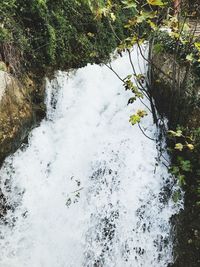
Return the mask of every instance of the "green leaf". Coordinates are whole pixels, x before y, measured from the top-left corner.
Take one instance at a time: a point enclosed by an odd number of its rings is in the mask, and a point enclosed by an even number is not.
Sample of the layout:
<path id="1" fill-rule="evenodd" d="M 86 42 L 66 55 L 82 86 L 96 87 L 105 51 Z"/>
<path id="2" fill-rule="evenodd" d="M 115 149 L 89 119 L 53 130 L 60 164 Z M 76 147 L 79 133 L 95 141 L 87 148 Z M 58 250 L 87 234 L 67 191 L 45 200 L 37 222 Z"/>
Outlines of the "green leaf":
<path id="1" fill-rule="evenodd" d="M 182 186 L 186 185 L 185 176 L 183 175 L 178 175 L 178 181 L 180 186 Z"/>
<path id="2" fill-rule="evenodd" d="M 137 5 L 135 1 L 131 0 L 125 0 L 121 2 L 126 6 L 123 8 L 128 9 L 132 8 L 136 9 L 137 7 Z"/>
<path id="3" fill-rule="evenodd" d="M 135 97 L 131 97 L 128 101 L 128 105 L 131 104 L 136 101 L 137 98 Z"/>
<path id="4" fill-rule="evenodd" d="M 116 17 L 114 13 L 112 12 L 111 11 L 110 16 L 113 22 L 116 20 Z"/>
<path id="5" fill-rule="evenodd" d="M 170 168 L 170 172 L 174 175 L 178 175 L 180 172 L 180 170 L 178 166 L 174 166 Z"/>
<path id="6" fill-rule="evenodd" d="M 177 203 L 181 198 L 181 194 L 180 190 L 177 190 L 173 193 L 172 198 L 175 203 Z"/>
<path id="7" fill-rule="evenodd" d="M 132 77 L 131 73 L 130 75 L 129 75 L 124 79 L 128 80 L 126 79 L 130 80 Z"/>
<path id="8" fill-rule="evenodd" d="M 180 166 L 183 171 L 187 172 L 191 172 L 192 170 L 192 166 L 190 161 L 188 160 L 184 160 L 180 161 Z"/>

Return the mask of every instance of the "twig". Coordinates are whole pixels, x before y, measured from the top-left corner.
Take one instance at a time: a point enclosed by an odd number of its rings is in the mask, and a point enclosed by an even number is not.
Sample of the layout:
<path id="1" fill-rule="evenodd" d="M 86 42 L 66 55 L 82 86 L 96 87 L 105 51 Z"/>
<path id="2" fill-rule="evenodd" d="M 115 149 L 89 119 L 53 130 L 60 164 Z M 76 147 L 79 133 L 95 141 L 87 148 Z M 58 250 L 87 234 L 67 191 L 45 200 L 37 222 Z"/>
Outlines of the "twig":
<path id="1" fill-rule="evenodd" d="M 157 141 L 157 140 L 152 138 L 147 135 L 146 134 L 140 125 L 140 123 L 138 123 L 139 128 L 145 137 L 146 137 L 152 141 Z"/>
<path id="2" fill-rule="evenodd" d="M 122 80 L 123 84 L 125 79 L 122 79 L 117 72 L 113 69 L 111 65 L 105 64 L 105 66 L 111 70 L 120 80 L 121 82 Z"/>

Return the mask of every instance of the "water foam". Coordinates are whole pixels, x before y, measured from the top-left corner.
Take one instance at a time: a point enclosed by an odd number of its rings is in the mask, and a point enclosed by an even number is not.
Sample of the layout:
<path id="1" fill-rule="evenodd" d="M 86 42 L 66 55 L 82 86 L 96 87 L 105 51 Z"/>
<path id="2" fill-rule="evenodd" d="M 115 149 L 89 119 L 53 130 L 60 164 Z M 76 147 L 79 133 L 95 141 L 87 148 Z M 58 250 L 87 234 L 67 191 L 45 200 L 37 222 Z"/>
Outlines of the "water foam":
<path id="1" fill-rule="evenodd" d="M 156 160 L 158 153 L 155 142 L 145 137 L 137 126 L 132 127 L 129 122 L 129 117 L 136 110 L 143 107 L 140 102 L 127 106 L 131 93 L 124 90 L 120 81 L 105 67 L 90 65 L 70 75 L 59 72 L 55 80 L 47 84 L 47 117 L 38 128 L 34 129 L 30 135 L 28 144 L 6 160 L 1 170 L 1 185 L 2 191 L 7 200 L 8 211 L 0 226 L 0 267 L 7 267 L 123 267 L 147 267 L 151 266 L 163 267 L 172 261 L 172 245 L 170 218 L 178 210 L 171 199 L 164 196 L 163 189 L 167 183 L 170 188 L 173 182 L 164 165 Z M 130 72 L 130 63 L 126 57 L 117 59 L 113 63 L 114 68 L 123 78 Z M 154 139 L 158 132 L 150 114 L 141 122 L 147 134 Z M 142 68 L 144 73 L 146 67 L 144 63 L 134 62 L 138 72 Z"/>

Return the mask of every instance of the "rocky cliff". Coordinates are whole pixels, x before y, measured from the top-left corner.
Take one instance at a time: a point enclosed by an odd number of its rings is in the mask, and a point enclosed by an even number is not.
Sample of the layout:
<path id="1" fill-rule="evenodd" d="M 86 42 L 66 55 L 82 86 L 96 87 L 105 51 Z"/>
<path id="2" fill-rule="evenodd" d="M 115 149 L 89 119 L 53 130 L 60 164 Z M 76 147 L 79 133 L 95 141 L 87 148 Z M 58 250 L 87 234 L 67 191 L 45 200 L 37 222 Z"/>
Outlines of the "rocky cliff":
<path id="1" fill-rule="evenodd" d="M 30 78 L 26 77 L 23 83 L 21 82 L 6 70 L 6 65 L 4 69 L 0 71 L 0 162 L 2 162 L 5 157 L 16 150 L 25 139 L 29 133 L 30 129 L 36 125 L 37 121 L 44 116 L 44 108 L 43 103 L 44 97 L 44 85 L 41 85 L 40 89 L 40 93 L 37 93 L 37 87 Z M 37 97 L 37 98 L 41 100 L 34 104 L 34 95 L 37 94 Z"/>
<path id="2" fill-rule="evenodd" d="M 169 129 L 176 130 L 178 126 L 181 129 L 193 138 L 195 137 L 194 151 L 190 152 L 186 151 L 175 151 L 170 140 L 168 140 L 168 146 L 171 156 L 172 164 L 176 165 L 179 158 L 190 163 L 191 167 L 189 171 L 184 173 L 185 177 L 184 183 L 182 186 L 184 193 L 184 209 L 171 220 L 175 230 L 175 244 L 174 257 L 175 263 L 169 266 L 178 267 L 200 267 L 200 208 L 199 204 L 200 196 L 199 186 L 200 182 L 199 170 L 200 166 L 200 137 L 199 133 L 200 125 L 200 81 L 198 75 L 195 74 L 189 63 L 183 65 L 176 57 L 175 59 L 173 54 L 161 52 L 163 53 L 154 53 L 152 60 L 153 62 L 151 84 L 152 93 L 156 103 L 157 108 L 162 116 L 168 118 L 168 125 Z"/>

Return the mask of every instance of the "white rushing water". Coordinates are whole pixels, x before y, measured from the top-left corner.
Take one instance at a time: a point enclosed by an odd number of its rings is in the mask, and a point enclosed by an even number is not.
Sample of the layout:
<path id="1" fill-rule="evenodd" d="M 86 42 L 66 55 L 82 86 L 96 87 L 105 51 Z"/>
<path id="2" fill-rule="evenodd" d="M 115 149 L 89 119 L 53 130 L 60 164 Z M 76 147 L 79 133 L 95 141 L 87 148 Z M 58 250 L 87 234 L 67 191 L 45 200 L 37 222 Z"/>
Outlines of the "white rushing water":
<path id="1" fill-rule="evenodd" d="M 140 102 L 127 106 L 128 99 L 132 96 L 130 92 L 124 90 L 122 84 L 108 68 L 93 65 L 89 65 L 73 74 L 58 73 L 57 79 L 47 86 L 47 118 L 43 120 L 40 126 L 32 131 L 27 145 L 17 151 L 14 155 L 7 158 L 1 170 L 1 189 L 7 201 L 8 213 L 1 222 L 0 229 L 0 267 L 151 267 L 166 267 L 172 260 L 172 241 L 170 237 L 170 226 L 169 219 L 177 211 L 170 197 L 165 196 L 164 189 L 167 184 L 170 189 L 172 182 L 166 168 L 156 160 L 158 153 L 155 142 L 145 137 L 137 126 L 131 126 L 129 122 L 129 116 L 139 108 L 144 108 Z M 123 78 L 131 72 L 130 63 L 127 58 L 123 57 L 113 61 L 113 67 Z M 154 139 L 158 132 L 152 121 L 153 116 L 149 115 L 143 119 L 142 124 L 147 134 Z M 144 62 L 139 65 L 135 59 L 138 55 L 134 51 L 134 63 L 138 73 L 145 70 Z"/>

